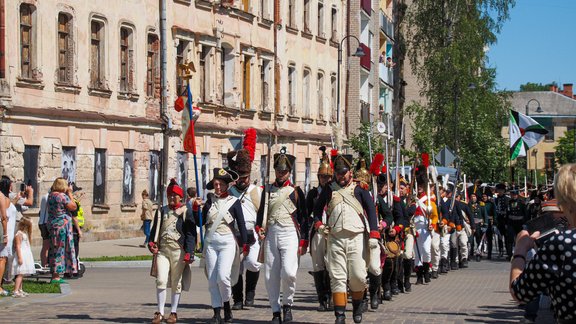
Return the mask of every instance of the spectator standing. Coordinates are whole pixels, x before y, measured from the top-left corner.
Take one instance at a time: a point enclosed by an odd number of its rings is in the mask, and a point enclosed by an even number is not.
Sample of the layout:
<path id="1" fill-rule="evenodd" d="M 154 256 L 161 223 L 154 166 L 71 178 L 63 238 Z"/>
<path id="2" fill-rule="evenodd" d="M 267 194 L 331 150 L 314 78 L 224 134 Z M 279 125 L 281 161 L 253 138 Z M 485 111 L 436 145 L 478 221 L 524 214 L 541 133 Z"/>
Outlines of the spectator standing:
<path id="1" fill-rule="evenodd" d="M 22 283 L 24 275 L 30 275 L 35 273 L 34 259 L 32 253 L 30 245 L 32 227 L 32 223 L 29 218 L 23 217 L 18 224 L 17 228 L 18 230 L 14 238 L 14 248 L 15 258 L 12 269 L 12 274 L 16 276 L 13 295 L 16 298 L 28 296 L 28 293 L 24 292 Z"/>
<path id="2" fill-rule="evenodd" d="M 42 239 L 42 247 L 40 252 L 41 266 L 46 268 L 48 265 L 48 253 L 50 245 L 49 231 L 47 224 L 48 215 L 47 202 L 49 194 L 49 193 L 43 195 L 40 201 L 40 205 L 39 218 L 38 224 L 40 232 Z M 50 188 L 50 192 L 52 191 Z"/>
<path id="3" fill-rule="evenodd" d="M 141 219 L 143 222 L 143 231 L 145 235 L 145 240 L 144 244 L 140 245 L 140 247 L 146 247 L 149 241 L 150 237 L 150 230 L 151 224 L 153 217 L 152 213 L 154 208 L 153 203 L 150 199 L 149 195 L 147 190 L 143 190 L 141 196 L 142 194 L 142 210 Z"/>
<path id="4" fill-rule="evenodd" d="M 73 235 L 71 212 L 76 210 L 77 206 L 72 195 L 72 191 L 67 184 L 67 181 L 63 178 L 57 178 L 52 185 L 52 192 L 49 194 L 47 202 L 48 210 L 48 225 L 50 241 L 49 262 L 52 274 L 52 282 L 61 283 L 66 283 L 60 276 L 66 273 L 71 274 L 76 273 L 78 268 Z"/>
<path id="5" fill-rule="evenodd" d="M 73 224 L 72 225 L 74 240 L 74 245 L 76 256 L 77 261 L 79 264 L 79 243 L 84 234 L 82 230 L 85 221 L 83 207 L 82 209 L 81 201 L 83 197 L 82 188 L 77 186 L 74 182 L 69 184 L 69 187 L 72 191 L 75 205 L 76 203 L 76 210 L 70 212 L 72 219 Z M 80 277 L 83 276 L 78 273 L 73 276 L 75 277 Z M 71 278 L 72 276 L 66 274 L 66 277 Z"/>
<path id="6" fill-rule="evenodd" d="M 6 221 L 4 221 L 4 216 L 2 223 L 3 228 L 2 239 L 0 246 L 0 276 L 2 277 L 0 280 L 0 296 L 7 296 L 9 295 L 8 291 L 4 290 L 2 286 L 4 280 L 3 275 L 10 261 L 13 257 L 13 239 L 14 239 L 17 210 L 13 203 L 9 199 L 12 188 L 12 182 L 8 176 L 2 176 L 0 180 L 0 191 L 2 194 L 0 198 L 3 202 L 1 207 L 5 212 Z"/>

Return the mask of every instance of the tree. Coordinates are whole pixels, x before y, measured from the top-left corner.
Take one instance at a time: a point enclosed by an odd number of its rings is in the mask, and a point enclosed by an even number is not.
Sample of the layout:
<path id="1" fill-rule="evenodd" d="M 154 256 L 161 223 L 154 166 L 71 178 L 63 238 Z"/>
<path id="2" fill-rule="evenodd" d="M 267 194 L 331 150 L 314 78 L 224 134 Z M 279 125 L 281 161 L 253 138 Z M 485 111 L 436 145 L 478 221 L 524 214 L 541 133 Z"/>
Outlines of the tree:
<path id="1" fill-rule="evenodd" d="M 535 83 L 528 82 L 525 84 L 520 85 L 520 90 L 521 92 L 542 91 L 550 91 L 550 87 L 553 86 L 557 86 L 557 82 L 547 83 L 549 84 Z"/>
<path id="2" fill-rule="evenodd" d="M 368 135 L 371 134 L 370 139 L 370 144 L 372 148 L 373 155 L 377 153 L 383 153 L 384 149 L 382 143 L 383 139 L 379 134 L 375 132 L 376 127 L 374 122 L 373 126 L 369 123 L 362 123 L 358 134 L 352 134 L 349 139 L 349 143 L 352 149 L 358 153 L 360 157 L 361 156 L 365 157 L 367 161 L 367 166 L 369 166 L 371 162 L 369 160 L 370 154 L 370 150 L 368 138 Z"/>
<path id="3" fill-rule="evenodd" d="M 576 161 L 575 150 L 575 131 L 576 130 L 572 129 L 565 132 L 564 136 L 559 138 L 558 143 L 555 147 L 555 154 L 556 160 L 558 165 L 562 165 L 570 163 L 574 163 Z"/>
<path id="4" fill-rule="evenodd" d="M 508 16 L 509 10 L 514 4 L 515 0 L 420 0 L 412 2 L 407 14 L 407 45 L 408 55 L 415 74 L 421 86 L 421 94 L 426 100 L 425 104 L 412 104 L 406 108 L 413 123 L 414 141 L 417 151 L 428 151 L 432 148 L 438 149 L 446 145 L 456 150 L 460 158 L 463 172 L 472 177 L 488 180 L 501 180 L 507 175 L 508 149 L 506 141 L 501 135 L 501 130 L 508 120 L 507 105 L 508 93 L 495 91 L 495 69 L 486 67 L 485 47 L 495 42 L 497 33 Z"/>

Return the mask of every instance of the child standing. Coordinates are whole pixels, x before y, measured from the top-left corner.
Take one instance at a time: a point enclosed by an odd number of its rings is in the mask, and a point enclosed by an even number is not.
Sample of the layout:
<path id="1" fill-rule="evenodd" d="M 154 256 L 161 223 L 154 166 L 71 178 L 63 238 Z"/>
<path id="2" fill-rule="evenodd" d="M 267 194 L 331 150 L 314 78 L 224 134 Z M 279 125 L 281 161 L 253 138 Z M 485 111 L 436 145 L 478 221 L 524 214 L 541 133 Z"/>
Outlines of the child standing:
<path id="1" fill-rule="evenodd" d="M 13 263 L 12 272 L 16 277 L 15 282 L 13 297 L 18 298 L 28 296 L 28 293 L 24 292 L 22 288 L 23 275 L 30 275 L 35 273 L 34 261 L 30 245 L 30 240 L 32 228 L 32 223 L 29 218 L 23 217 L 18 224 L 16 233 L 14 239 L 14 249 L 15 259 Z"/>

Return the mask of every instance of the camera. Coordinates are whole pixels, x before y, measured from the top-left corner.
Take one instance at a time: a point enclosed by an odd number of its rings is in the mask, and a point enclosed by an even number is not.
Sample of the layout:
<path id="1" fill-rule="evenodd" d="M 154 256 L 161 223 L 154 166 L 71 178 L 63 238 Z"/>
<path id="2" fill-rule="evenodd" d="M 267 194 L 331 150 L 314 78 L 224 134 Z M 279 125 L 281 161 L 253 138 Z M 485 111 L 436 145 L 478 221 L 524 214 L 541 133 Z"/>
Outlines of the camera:
<path id="1" fill-rule="evenodd" d="M 25 183 L 21 183 L 20 186 L 20 191 L 23 192 L 26 190 L 26 185 Z"/>

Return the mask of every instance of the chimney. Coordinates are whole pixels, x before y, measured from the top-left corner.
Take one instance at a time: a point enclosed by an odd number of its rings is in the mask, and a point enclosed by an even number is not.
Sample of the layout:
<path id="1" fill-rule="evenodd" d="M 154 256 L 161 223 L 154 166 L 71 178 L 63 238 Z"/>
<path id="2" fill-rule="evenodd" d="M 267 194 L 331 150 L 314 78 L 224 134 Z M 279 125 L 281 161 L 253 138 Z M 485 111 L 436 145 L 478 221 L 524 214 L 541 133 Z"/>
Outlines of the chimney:
<path id="1" fill-rule="evenodd" d="M 573 96 L 573 84 L 569 83 L 571 84 L 564 84 L 563 87 L 563 94 L 568 97 L 572 98 Z"/>
<path id="2" fill-rule="evenodd" d="M 558 89 L 556 85 L 550 85 L 550 91 L 553 92 L 558 92 Z"/>

